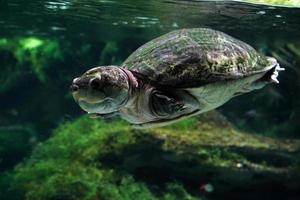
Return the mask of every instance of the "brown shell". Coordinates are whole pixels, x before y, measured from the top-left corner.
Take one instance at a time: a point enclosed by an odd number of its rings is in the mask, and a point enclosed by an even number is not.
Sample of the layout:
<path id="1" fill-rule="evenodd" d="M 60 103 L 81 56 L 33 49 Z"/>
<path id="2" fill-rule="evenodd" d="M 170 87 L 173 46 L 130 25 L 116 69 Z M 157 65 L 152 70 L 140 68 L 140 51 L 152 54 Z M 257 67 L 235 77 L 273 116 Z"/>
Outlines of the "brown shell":
<path id="1" fill-rule="evenodd" d="M 185 29 L 173 31 L 155 39 L 143 45 L 130 55 L 122 65 L 122 67 L 126 68 L 145 78 L 150 80 L 160 85 L 170 86 L 178 88 L 197 87 L 210 83 L 225 80 L 237 79 L 257 73 L 261 73 L 270 69 L 270 64 L 267 58 L 259 53 L 253 48 L 247 44 L 219 31 L 205 28 L 196 28 L 192 29 Z"/>

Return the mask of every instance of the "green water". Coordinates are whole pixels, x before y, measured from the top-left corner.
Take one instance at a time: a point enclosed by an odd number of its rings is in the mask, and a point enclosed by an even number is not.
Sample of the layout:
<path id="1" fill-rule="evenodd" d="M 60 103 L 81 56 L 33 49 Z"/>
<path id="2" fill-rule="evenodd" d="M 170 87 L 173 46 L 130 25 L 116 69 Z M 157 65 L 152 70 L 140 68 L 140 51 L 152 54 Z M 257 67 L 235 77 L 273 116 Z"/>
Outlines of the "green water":
<path id="1" fill-rule="evenodd" d="M 249 4 L 230 1 L 177 1 L 173 0 L 157 1 L 151 0 L 145 1 L 123 0 L 25 1 L 0 1 L 0 195 L 0 199 L 38 199 L 134 199 L 137 194 L 145 194 L 139 199 L 223 199 L 222 197 L 230 199 L 298 199 L 300 187 L 299 169 L 300 109 L 300 8 Z M 287 70 L 279 75 L 280 85 L 270 85 L 261 90 L 250 93 L 231 100 L 218 110 L 224 117 L 207 116 L 202 119 L 194 119 L 161 129 L 140 132 L 132 130 L 123 122 L 119 125 L 118 119 L 102 122 L 99 126 L 95 120 L 82 118 L 84 113 L 74 101 L 69 91 L 70 81 L 88 69 L 100 65 L 119 65 L 139 46 L 156 37 L 175 29 L 207 27 L 225 32 L 251 45 L 260 52 L 277 58 L 279 62 Z M 104 171 L 97 172 L 97 167 L 92 170 L 87 166 L 98 165 L 100 170 L 115 170 L 114 178 L 98 182 L 92 179 Z M 68 172 L 70 166 L 70 177 L 54 176 L 53 168 L 61 163 L 66 163 L 61 168 L 62 174 Z M 241 161 L 252 164 L 238 171 L 230 171 L 231 167 Z M 206 192 L 199 188 L 208 183 L 213 183 L 214 192 Z M 90 153 L 95 151 L 97 144 L 106 154 Z M 90 133 L 89 137 L 82 136 L 74 129 Z M 240 132 L 235 137 L 227 134 L 233 129 Z M 78 179 L 86 180 L 81 186 L 75 184 Z M 80 119 L 65 128 L 56 128 Z M 108 139 L 104 139 L 98 135 L 101 130 Z M 91 127 L 108 127 L 98 131 Z M 115 122 L 117 129 L 110 131 Z M 28 173 L 27 178 L 19 175 L 23 173 Z M 228 132 L 222 130 L 223 125 L 228 128 Z M 60 152 L 60 148 L 65 149 L 66 154 Z M 39 146 L 50 138 L 50 142 Z M 13 170 L 22 163 L 23 167 Z M 78 168 L 73 163 L 81 163 Z M 86 169 L 94 173 L 82 172 Z M 222 141 L 228 137 L 231 141 Z M 88 146 L 96 147 L 89 150 Z M 195 140 L 201 143 L 191 143 Z M 19 179 L 14 179 L 15 173 Z M 176 137 L 183 134 L 183 138 Z M 99 142 L 92 143 L 99 138 Z M 39 168 L 32 166 L 45 166 Z M 207 121 L 213 121 L 213 125 Z M 164 141 L 164 135 L 168 135 Z"/>

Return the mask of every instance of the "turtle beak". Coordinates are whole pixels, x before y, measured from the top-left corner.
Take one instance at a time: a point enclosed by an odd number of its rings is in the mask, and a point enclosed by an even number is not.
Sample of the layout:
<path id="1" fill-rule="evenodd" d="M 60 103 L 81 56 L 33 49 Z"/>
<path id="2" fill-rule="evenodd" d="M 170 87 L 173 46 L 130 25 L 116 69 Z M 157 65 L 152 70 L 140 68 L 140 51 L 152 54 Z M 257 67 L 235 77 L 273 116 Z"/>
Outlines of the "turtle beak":
<path id="1" fill-rule="evenodd" d="M 72 93 L 73 97 L 76 102 L 78 102 L 79 98 L 79 78 L 75 78 L 69 88 Z"/>
<path id="2" fill-rule="evenodd" d="M 70 86 L 70 90 L 72 93 L 78 91 L 79 87 L 75 84 L 73 84 Z"/>

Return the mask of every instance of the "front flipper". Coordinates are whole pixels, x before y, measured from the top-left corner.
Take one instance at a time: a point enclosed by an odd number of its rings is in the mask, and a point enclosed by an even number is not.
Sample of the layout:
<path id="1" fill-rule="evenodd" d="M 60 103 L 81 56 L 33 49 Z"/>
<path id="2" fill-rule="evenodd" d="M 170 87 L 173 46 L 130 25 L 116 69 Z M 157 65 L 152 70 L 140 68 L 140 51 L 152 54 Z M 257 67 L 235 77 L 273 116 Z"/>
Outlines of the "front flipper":
<path id="1" fill-rule="evenodd" d="M 153 110 L 157 115 L 162 116 L 169 116 L 181 111 L 185 109 L 184 103 L 182 100 L 177 97 L 160 93 L 156 93 L 152 95 L 152 106 Z"/>
<path id="2" fill-rule="evenodd" d="M 147 90 L 149 93 L 141 97 L 147 97 L 140 99 L 141 103 L 138 107 L 140 110 L 140 112 L 134 112 L 139 114 L 137 119 L 134 118 L 130 120 L 132 127 L 139 129 L 147 128 L 151 128 L 163 126 L 167 125 L 191 116 L 198 114 L 200 110 L 200 105 L 198 100 L 186 90 L 181 89 L 167 88 L 159 89 L 154 88 L 153 90 Z"/>

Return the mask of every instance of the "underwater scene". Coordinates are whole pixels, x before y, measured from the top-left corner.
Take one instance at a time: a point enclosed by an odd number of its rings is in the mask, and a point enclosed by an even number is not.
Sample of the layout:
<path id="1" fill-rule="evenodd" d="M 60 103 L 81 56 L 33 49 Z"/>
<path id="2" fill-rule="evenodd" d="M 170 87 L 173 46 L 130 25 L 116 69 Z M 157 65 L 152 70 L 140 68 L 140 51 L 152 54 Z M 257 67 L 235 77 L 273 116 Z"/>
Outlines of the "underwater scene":
<path id="1" fill-rule="evenodd" d="M 0 7 L 0 200 L 215 200 L 234 199 L 251 200 L 255 199 L 290 200 L 300 199 L 300 0 L 202 1 L 196 0 L 42 0 L 2 0 Z"/>

